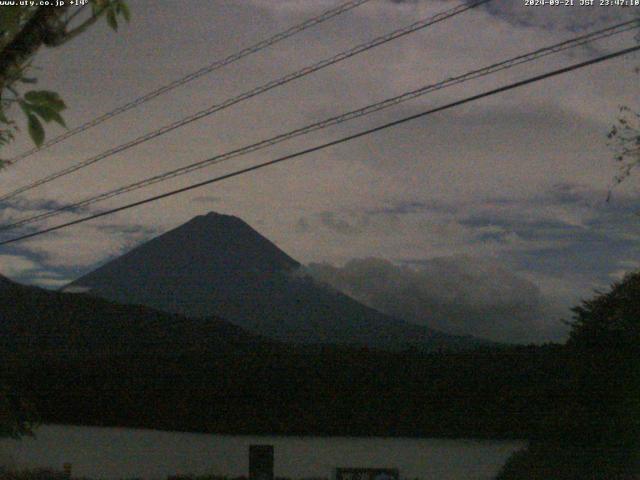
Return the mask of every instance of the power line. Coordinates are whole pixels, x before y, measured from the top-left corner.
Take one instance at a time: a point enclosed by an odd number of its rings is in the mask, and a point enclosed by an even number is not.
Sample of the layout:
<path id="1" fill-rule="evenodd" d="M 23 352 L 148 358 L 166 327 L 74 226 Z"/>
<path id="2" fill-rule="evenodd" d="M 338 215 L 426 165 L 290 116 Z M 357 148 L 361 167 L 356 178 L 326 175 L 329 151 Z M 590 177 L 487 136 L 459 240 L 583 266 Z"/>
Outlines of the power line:
<path id="1" fill-rule="evenodd" d="M 420 118 L 452 108 L 540 81 L 621 56 L 640 50 L 640 45 L 621 50 L 583 62 L 542 74 L 495 89 L 478 94 L 435 108 L 347 136 L 284 156 L 230 173 L 138 201 L 62 224 L 18 237 L 0 242 L 0 246 L 31 238 L 94 219 L 136 207 L 178 194 L 254 171 L 315 152 L 393 127 Z"/>
<path id="2" fill-rule="evenodd" d="M 172 82 L 145 94 L 117 108 L 76 127 L 46 142 L 41 146 L 26 151 L 6 161 L 7 164 L 12 164 L 102 123 L 125 112 L 145 103 L 161 95 L 250 55 L 260 51 L 307 29 L 353 9 L 371 0 L 352 0 L 339 5 L 320 14 L 288 29 L 228 56 Z"/>
<path id="3" fill-rule="evenodd" d="M 60 208 L 18 220 L 10 224 L 0 227 L 0 231 L 15 228 L 67 212 L 75 211 L 86 206 L 179 176 L 278 144 L 296 137 L 374 113 L 429 93 L 478 78 L 550 55 L 598 40 L 620 34 L 639 27 L 640 20 L 628 21 L 524 54 L 454 77 L 407 92 L 397 96 L 296 129 L 225 153 L 147 178 Z"/>
<path id="4" fill-rule="evenodd" d="M 0 201 L 4 201 L 61 177 L 70 174 L 104 159 L 156 138 L 184 126 L 278 87 L 384 44 L 455 16 L 493 0 L 478 0 L 470 4 L 463 4 L 396 30 L 333 56 L 250 90 L 177 121 L 85 160 L 12 191 L 0 197 Z"/>

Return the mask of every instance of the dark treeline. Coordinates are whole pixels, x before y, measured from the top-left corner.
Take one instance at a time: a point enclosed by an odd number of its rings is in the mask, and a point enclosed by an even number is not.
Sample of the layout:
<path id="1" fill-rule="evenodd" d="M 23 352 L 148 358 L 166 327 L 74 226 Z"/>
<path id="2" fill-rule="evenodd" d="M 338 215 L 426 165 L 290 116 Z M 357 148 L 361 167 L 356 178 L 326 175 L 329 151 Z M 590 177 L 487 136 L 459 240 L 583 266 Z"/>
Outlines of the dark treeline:
<path id="1" fill-rule="evenodd" d="M 577 381 L 566 374 L 569 359 L 562 348 L 550 346 L 440 354 L 390 353 L 327 348 L 322 352 L 309 354 L 260 351 L 235 355 L 130 355 L 91 357 L 31 359 L 13 367 L 13 379 L 33 402 L 43 422 L 112 426 L 144 427 L 172 430 L 225 433 L 411 436 L 527 438 L 535 434 L 546 418 L 556 418 L 561 410 L 580 401 L 581 391 L 567 386 Z"/>

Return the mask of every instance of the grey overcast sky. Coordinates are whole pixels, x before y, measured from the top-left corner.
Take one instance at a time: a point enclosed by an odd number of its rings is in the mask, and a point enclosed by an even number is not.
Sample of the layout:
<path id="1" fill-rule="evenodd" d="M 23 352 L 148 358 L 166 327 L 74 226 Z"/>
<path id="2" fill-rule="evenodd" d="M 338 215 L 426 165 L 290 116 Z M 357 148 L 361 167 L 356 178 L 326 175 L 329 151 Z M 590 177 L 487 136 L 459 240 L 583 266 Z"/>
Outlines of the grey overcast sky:
<path id="1" fill-rule="evenodd" d="M 616 168 L 605 137 L 622 103 L 638 109 L 639 56 L 634 54 L 454 109 L 280 165 L 102 219 L 0 248 L 0 272 L 14 280 L 55 288 L 141 242 L 211 210 L 239 216 L 323 279 L 376 308 L 448 331 L 516 341 L 563 340 L 565 331 L 559 319 L 569 317 L 570 306 L 640 265 L 640 182 L 637 176 L 617 188 L 610 204 L 604 201 Z M 640 7 L 526 7 L 523 0 L 494 0 L 488 4 L 291 83 L 20 196 L 0 208 L 3 222 L 67 203 L 337 114 L 637 15 Z M 333 0 L 130 0 L 133 20 L 114 34 L 103 22 L 62 48 L 43 51 L 37 56 L 39 87 L 59 91 L 69 106 L 65 118 L 71 127 L 340 3 Z M 367 4 L 165 95 L 111 121 L 42 152 L 0 172 L 0 191 L 9 191 L 246 90 L 369 39 L 459 4 L 448 0 L 371 0 Z M 426 96 L 382 112 L 96 205 L 96 209 L 111 207 L 227 172 L 561 66 L 637 43 L 630 33 Z M 31 146 L 24 136 L 3 153 L 8 157 Z M 76 217 L 69 213 L 41 226 Z M 63 132 L 52 126 L 47 135 Z"/>

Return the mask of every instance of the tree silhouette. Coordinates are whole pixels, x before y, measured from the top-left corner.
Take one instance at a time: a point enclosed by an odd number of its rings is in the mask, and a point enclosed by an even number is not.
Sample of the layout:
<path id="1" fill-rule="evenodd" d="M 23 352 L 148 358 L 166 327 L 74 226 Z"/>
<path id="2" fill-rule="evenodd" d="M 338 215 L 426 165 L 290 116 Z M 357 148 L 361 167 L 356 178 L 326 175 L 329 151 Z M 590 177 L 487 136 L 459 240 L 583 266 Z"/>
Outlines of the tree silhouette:
<path id="1" fill-rule="evenodd" d="M 622 281 L 614 283 L 609 292 L 599 294 L 592 299 L 583 301 L 581 305 L 573 308 L 574 316 L 567 346 L 581 350 L 604 349 L 632 349 L 637 350 L 640 345 L 640 271 L 626 275 Z"/>
<path id="2" fill-rule="evenodd" d="M 117 30 L 119 15 L 128 21 L 130 16 L 128 7 L 124 0 L 89 0 L 91 14 L 80 23 L 76 23 L 76 17 L 82 10 L 81 6 L 71 10 L 70 2 L 63 2 L 59 6 L 47 5 L 40 5 L 41 2 L 18 2 L 14 5 L 7 5 L 0 7 L 0 147 L 12 142 L 18 129 L 13 108 L 18 107 L 26 117 L 29 135 L 38 147 L 44 142 L 45 134 L 43 123 L 55 122 L 65 127 L 61 112 L 66 106 L 57 93 L 46 90 L 34 90 L 22 92 L 23 85 L 36 83 L 37 79 L 33 76 L 32 57 L 43 47 L 58 47 L 73 39 L 84 32 L 103 16 L 112 29 Z"/>
<path id="3" fill-rule="evenodd" d="M 574 353 L 573 365 L 578 383 L 588 390 L 589 395 L 582 395 L 583 406 L 590 417 L 587 430 L 620 441 L 640 441 L 640 271 L 626 276 L 622 281 L 614 283 L 608 292 L 602 293 L 574 308 L 574 315 L 567 347 Z"/>

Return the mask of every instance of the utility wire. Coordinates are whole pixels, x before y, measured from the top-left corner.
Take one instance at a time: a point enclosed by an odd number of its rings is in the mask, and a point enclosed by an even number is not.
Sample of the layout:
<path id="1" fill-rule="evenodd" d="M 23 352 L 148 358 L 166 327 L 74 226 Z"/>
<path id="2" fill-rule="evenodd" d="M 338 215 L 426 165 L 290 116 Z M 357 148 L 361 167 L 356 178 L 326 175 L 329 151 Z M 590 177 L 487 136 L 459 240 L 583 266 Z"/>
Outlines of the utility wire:
<path id="1" fill-rule="evenodd" d="M 61 177 L 70 174 L 104 159 L 161 136 L 172 131 L 244 101 L 300 78 L 399 38 L 445 20 L 486 3 L 492 0 L 479 0 L 469 4 L 463 4 L 389 33 L 357 46 L 326 59 L 274 80 L 234 97 L 230 98 L 219 104 L 215 104 L 210 107 L 118 146 L 26 185 L 1 196 L 0 201 L 4 201 Z"/>
<path id="2" fill-rule="evenodd" d="M 71 212 L 101 201 L 185 174 L 275 145 L 293 138 L 374 113 L 429 93 L 478 78 L 550 55 L 598 40 L 620 34 L 640 27 L 640 19 L 625 22 L 521 55 L 454 77 L 410 91 L 394 97 L 299 128 L 219 155 L 150 177 L 51 211 L 24 218 L 0 227 L 0 231 L 12 229 L 67 212 Z"/>
<path id="3" fill-rule="evenodd" d="M 355 8 L 371 0 L 353 0 L 341 4 L 337 7 L 328 10 L 319 15 L 248 47 L 174 81 L 145 94 L 117 108 L 76 127 L 46 142 L 40 146 L 26 151 L 6 161 L 7 164 L 12 164 L 100 124 L 127 111 L 137 107 L 161 95 L 250 55 L 260 51 L 307 29 Z M 79 8 L 73 15 L 77 14 L 80 10 Z"/>
<path id="4" fill-rule="evenodd" d="M 0 242 L 0 246 L 31 238 L 74 225 L 156 201 L 165 198 L 251 172 L 353 140 L 368 135 L 452 108 L 521 87 L 582 68 L 635 52 L 640 50 L 640 45 L 621 50 L 583 62 L 555 70 L 478 94 L 435 108 L 347 136 L 268 161 L 207 180 L 115 208 L 41 230 Z"/>

